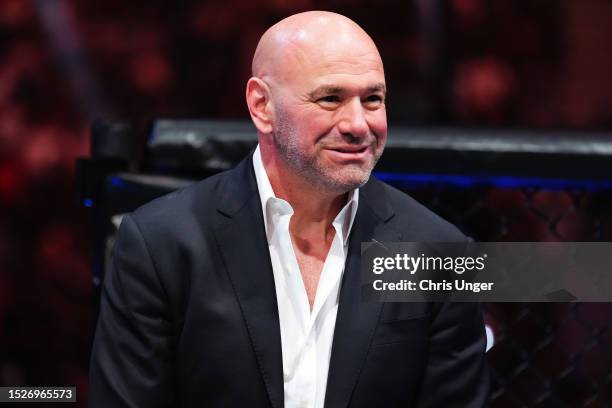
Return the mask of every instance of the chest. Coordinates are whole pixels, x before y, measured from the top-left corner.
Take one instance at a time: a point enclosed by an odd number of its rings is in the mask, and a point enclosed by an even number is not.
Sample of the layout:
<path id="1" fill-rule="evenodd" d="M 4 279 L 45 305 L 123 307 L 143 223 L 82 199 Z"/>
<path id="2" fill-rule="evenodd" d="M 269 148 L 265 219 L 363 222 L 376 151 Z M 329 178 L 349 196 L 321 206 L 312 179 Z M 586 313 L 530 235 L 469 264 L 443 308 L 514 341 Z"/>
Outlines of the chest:
<path id="1" fill-rule="evenodd" d="M 305 243 L 303 242 L 296 244 L 296 240 L 293 240 L 293 247 L 297 262 L 306 292 L 311 310 L 314 304 L 318 285 L 324 267 L 325 261 L 329 253 L 331 243 L 322 242 L 320 243 Z"/>

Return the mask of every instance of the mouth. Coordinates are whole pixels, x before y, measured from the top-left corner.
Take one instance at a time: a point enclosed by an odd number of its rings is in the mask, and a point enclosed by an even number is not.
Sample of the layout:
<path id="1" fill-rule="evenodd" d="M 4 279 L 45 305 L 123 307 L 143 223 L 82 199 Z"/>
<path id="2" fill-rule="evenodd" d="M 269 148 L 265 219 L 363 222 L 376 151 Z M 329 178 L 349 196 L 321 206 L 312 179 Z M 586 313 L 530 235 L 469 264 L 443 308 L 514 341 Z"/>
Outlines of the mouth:
<path id="1" fill-rule="evenodd" d="M 369 152 L 369 146 L 338 146 L 334 147 L 331 147 L 326 150 L 336 159 L 342 161 L 350 161 L 361 160 L 365 159 Z"/>
<path id="2" fill-rule="evenodd" d="M 341 153 L 346 153 L 350 154 L 359 153 L 365 152 L 367 150 L 368 146 L 349 146 L 345 147 L 337 147 L 329 149 Z"/>

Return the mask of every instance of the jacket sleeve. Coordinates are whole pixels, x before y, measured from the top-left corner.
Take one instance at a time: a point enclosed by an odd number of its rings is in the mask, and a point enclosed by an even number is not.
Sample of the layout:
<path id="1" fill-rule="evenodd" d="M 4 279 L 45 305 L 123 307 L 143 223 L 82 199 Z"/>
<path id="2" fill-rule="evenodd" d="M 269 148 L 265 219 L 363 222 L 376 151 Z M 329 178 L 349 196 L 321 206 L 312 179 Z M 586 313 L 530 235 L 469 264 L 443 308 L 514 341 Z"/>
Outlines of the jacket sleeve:
<path id="1" fill-rule="evenodd" d="M 479 303 L 440 303 L 438 312 L 432 323 L 431 329 L 428 362 L 424 375 L 422 386 L 417 399 L 416 407 L 421 408 L 480 408 L 489 406 L 489 396 L 490 380 L 485 358 L 486 336 L 482 315 Z"/>
<path id="2" fill-rule="evenodd" d="M 112 266 L 104 279 L 101 297 L 100 312 L 94 340 L 90 364 L 90 389 L 89 403 L 91 408 L 154 407 L 170 407 L 176 405 L 173 372 L 175 351 L 166 297 L 156 271 L 154 262 L 141 231 L 133 218 L 126 214 L 119 229 L 113 252 Z"/>

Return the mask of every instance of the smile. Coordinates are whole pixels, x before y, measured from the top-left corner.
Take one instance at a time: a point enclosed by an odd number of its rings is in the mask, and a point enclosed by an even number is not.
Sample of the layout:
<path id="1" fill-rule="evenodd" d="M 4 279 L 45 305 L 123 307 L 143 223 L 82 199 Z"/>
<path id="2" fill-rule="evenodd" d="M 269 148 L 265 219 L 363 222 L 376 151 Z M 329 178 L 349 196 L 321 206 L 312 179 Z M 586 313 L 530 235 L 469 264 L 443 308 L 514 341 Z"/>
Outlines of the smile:
<path id="1" fill-rule="evenodd" d="M 340 147 L 336 147 L 328 148 L 327 151 L 331 154 L 334 159 L 342 161 L 346 161 L 363 160 L 369 153 L 368 146 L 342 146 Z"/>
<path id="2" fill-rule="evenodd" d="M 330 149 L 341 153 L 361 153 L 367 150 L 367 146 L 361 147 L 355 147 L 349 146 L 351 147 L 342 147 L 334 148 Z"/>

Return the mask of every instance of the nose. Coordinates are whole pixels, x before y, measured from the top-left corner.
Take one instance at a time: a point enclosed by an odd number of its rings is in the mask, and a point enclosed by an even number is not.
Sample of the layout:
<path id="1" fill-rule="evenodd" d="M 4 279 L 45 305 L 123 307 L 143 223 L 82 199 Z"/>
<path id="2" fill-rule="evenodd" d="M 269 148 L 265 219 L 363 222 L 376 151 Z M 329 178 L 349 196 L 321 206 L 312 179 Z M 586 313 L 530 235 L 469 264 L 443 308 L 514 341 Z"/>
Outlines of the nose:
<path id="1" fill-rule="evenodd" d="M 348 142 L 355 143 L 359 143 L 364 139 L 365 139 L 370 131 L 369 125 L 366 119 L 364 107 L 363 107 L 359 98 L 351 98 L 342 108 L 338 124 L 338 130 Z"/>

